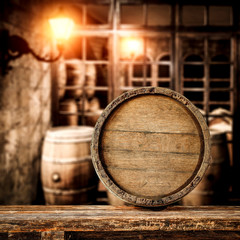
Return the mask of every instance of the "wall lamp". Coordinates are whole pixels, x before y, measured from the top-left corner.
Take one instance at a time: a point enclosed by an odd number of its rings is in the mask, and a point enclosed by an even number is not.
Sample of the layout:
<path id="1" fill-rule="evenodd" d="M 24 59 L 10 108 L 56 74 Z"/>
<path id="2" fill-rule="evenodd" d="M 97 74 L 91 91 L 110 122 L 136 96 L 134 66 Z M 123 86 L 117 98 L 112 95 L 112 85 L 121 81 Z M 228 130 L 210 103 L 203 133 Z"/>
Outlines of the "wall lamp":
<path id="1" fill-rule="evenodd" d="M 1 66 L 1 70 L 2 74 L 7 73 L 11 68 L 9 66 L 9 62 L 20 57 L 25 54 L 32 54 L 37 60 L 47 62 L 53 62 L 57 60 L 61 57 L 63 50 L 63 44 L 70 36 L 74 26 L 74 23 L 72 19 L 64 17 L 55 18 L 49 19 L 49 21 L 52 31 L 57 43 L 58 51 L 57 56 L 51 57 L 44 57 L 40 56 L 33 51 L 29 46 L 26 40 L 19 36 L 15 35 L 9 35 L 9 31 L 4 29 L 0 31 L 0 35 L 1 45 L 0 50 Z"/>
<path id="2" fill-rule="evenodd" d="M 134 57 L 138 56 L 143 54 L 143 40 L 141 38 L 133 37 L 125 37 L 121 39 L 121 52 L 124 56 L 133 60 L 134 60 Z"/>

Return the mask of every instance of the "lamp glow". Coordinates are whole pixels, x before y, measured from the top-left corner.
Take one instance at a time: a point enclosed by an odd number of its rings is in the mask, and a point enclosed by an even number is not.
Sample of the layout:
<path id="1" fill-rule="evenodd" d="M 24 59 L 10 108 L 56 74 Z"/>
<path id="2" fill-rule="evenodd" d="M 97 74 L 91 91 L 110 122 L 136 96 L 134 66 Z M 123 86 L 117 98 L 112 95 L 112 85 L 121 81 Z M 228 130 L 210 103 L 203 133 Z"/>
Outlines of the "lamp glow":
<path id="1" fill-rule="evenodd" d="M 68 18 L 52 18 L 54 19 L 49 19 L 49 22 L 51 26 L 53 33 L 56 39 L 56 40 L 60 41 L 63 40 L 67 40 L 70 36 L 74 27 L 74 21 L 72 19 Z"/>
<path id="2" fill-rule="evenodd" d="M 121 50 L 124 55 L 129 55 L 129 53 L 131 57 L 139 55 L 141 55 L 143 51 L 143 42 L 141 38 L 134 38 L 131 37 L 127 38 L 123 38 L 121 42 Z"/>

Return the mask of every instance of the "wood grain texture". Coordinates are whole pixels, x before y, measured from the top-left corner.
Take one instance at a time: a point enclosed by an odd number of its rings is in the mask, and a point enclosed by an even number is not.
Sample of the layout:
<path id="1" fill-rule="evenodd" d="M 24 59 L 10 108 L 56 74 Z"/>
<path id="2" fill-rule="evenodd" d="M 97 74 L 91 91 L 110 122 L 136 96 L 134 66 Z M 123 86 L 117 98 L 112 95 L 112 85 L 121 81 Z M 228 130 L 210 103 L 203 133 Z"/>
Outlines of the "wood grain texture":
<path id="1" fill-rule="evenodd" d="M 142 239 L 220 239 L 239 239 L 240 231 L 240 207 L 223 207 L 225 206 L 199 207 L 170 206 L 153 210 L 147 208 L 122 206 L 124 207 L 102 206 L 83 206 L 0 206 L 0 235 L 1 239 L 16 239 L 15 236 L 23 237 L 27 236 L 31 239 L 45 239 Z"/>
<path id="2" fill-rule="evenodd" d="M 47 240 L 62 240 L 66 239 L 64 237 L 65 234 L 64 231 L 59 231 L 55 230 L 57 231 L 45 231 L 41 233 L 41 239 L 44 240 L 42 239 Z"/>
<path id="3" fill-rule="evenodd" d="M 194 105 L 180 94 L 168 89 L 150 87 L 130 91 L 122 95 L 109 104 L 99 119 L 96 125 L 91 148 L 93 164 L 101 180 L 110 191 L 118 197 L 131 204 L 146 206 L 161 206 L 166 205 L 178 200 L 185 195 L 195 187 L 201 179 L 209 163 L 210 156 L 209 145 L 209 132 L 204 119 L 200 113 Z"/>

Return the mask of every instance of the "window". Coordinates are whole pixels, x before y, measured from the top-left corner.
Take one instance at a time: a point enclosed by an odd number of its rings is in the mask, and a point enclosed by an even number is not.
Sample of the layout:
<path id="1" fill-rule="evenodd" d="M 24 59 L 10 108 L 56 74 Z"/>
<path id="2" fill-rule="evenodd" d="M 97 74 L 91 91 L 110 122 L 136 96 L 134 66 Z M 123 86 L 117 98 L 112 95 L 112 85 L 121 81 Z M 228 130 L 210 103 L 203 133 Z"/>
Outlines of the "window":
<path id="1" fill-rule="evenodd" d="M 144 24 L 143 13 L 143 5 L 121 5 L 121 20 L 120 18 L 121 24 L 131 24 L 142 25 Z"/>
<path id="2" fill-rule="evenodd" d="M 228 26 L 232 25 L 232 8 L 229 6 L 210 6 L 209 9 L 209 23 L 210 25 L 219 26 Z"/>
<path id="3" fill-rule="evenodd" d="M 203 6 L 183 6 L 182 9 L 182 24 L 186 26 L 203 26 L 205 23 L 204 17 L 205 11 L 205 7 Z"/>
<path id="4" fill-rule="evenodd" d="M 204 76 L 205 78 L 204 65 L 203 59 L 200 55 L 192 54 L 186 57 L 185 56 L 183 67 L 183 77 L 182 88 L 184 96 L 185 96 L 190 100 L 198 107 L 202 110 L 204 108 L 203 104 L 205 95 L 204 90 Z"/>
<path id="5" fill-rule="evenodd" d="M 186 57 L 184 65 L 184 70 L 183 72 L 184 78 L 200 78 L 200 79 L 204 77 L 204 70 L 203 59 L 199 56 L 195 55 L 191 55 L 187 57 Z"/>
<path id="6" fill-rule="evenodd" d="M 171 64 L 170 59 L 170 58 L 169 54 L 167 54 L 160 57 L 159 56 L 158 63 L 158 75 L 157 73 L 158 78 L 158 82 L 157 86 L 159 87 L 163 87 L 170 88 L 171 86 L 170 69 Z"/>
<path id="7" fill-rule="evenodd" d="M 89 24 L 108 24 L 109 20 L 109 5 L 93 5 L 89 4 L 88 6 L 87 4 L 87 14 L 86 23 Z"/>
<path id="8" fill-rule="evenodd" d="M 149 4 L 148 6 L 147 23 L 150 26 L 161 26 L 170 25 L 171 23 L 171 6 L 169 5 L 165 5 Z"/>

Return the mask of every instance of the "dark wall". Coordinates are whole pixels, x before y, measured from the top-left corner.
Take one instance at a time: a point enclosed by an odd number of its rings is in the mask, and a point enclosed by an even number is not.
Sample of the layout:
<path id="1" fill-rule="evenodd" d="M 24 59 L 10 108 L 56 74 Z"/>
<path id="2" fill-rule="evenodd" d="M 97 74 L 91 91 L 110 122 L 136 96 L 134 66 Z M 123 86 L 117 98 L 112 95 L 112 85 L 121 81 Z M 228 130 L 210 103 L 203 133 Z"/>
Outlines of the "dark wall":
<path id="1" fill-rule="evenodd" d="M 16 59 L 8 62 L 8 69 L 4 69 L 1 63 L 0 88 L 0 181 L 0 204 L 30 204 L 36 200 L 37 190 L 37 185 L 39 181 L 40 158 L 42 141 L 47 128 L 49 127 L 50 121 L 51 93 L 51 68 L 50 64 L 37 61 L 31 54 L 25 54 Z M 1 1 L 0 30 L 7 31 L 10 36 L 15 35 L 24 38 L 32 49 L 41 55 L 48 54 L 51 49 L 51 41 L 45 34 L 47 27 L 44 15 L 43 1 L 30 1 L 12 0 L 10 1 Z"/>

